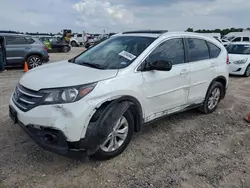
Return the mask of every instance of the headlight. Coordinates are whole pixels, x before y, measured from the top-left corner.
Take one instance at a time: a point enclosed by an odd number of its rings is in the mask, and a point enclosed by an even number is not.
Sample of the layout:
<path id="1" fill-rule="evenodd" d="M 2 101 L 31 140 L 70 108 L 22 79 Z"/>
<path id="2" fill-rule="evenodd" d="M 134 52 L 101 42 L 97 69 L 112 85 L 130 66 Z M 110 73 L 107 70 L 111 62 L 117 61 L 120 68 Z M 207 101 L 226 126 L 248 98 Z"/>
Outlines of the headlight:
<path id="1" fill-rule="evenodd" d="M 88 94 L 95 88 L 96 84 L 97 83 L 92 83 L 94 84 L 89 84 L 81 86 L 71 87 L 56 89 L 47 90 L 43 90 L 44 93 L 48 93 L 47 94 L 43 102 L 43 104 L 55 104 L 70 103 L 75 102 L 81 99 Z"/>
<path id="2" fill-rule="evenodd" d="M 243 64 L 247 62 L 248 58 L 240 60 L 234 62 L 234 64 Z"/>

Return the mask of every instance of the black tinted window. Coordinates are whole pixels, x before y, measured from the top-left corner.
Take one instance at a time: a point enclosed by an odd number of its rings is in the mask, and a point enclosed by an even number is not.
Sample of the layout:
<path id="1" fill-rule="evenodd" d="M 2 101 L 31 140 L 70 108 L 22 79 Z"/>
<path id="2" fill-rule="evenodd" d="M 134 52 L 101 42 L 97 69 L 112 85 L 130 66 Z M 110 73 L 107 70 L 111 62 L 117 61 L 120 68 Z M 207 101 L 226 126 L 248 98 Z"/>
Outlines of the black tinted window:
<path id="1" fill-rule="evenodd" d="M 231 54 L 250 54 L 250 45 L 246 44 L 247 45 L 239 44 L 240 45 L 234 44 L 232 44 L 228 46 L 227 49 L 228 53 Z"/>
<path id="2" fill-rule="evenodd" d="M 7 44 L 12 45 L 18 45 L 27 44 L 27 39 L 26 41 L 25 37 L 8 37 L 7 40 Z"/>
<path id="3" fill-rule="evenodd" d="M 218 57 L 218 56 L 220 53 L 221 49 L 215 45 L 209 42 L 207 42 L 208 46 L 209 46 L 210 54 L 210 58 L 214 58 Z"/>
<path id="4" fill-rule="evenodd" d="M 148 62 L 153 62 L 161 60 L 170 61 L 173 65 L 178 64 L 186 62 L 185 61 L 184 49 L 183 40 L 179 38 L 180 39 L 171 39 L 166 41 L 161 44 L 151 53 L 147 59 Z"/>
<path id="5" fill-rule="evenodd" d="M 201 39 L 198 39 L 190 38 L 188 39 L 187 40 L 188 49 L 189 57 L 189 62 L 197 61 L 201 60 L 205 60 L 210 58 L 209 54 L 209 50 L 207 45 L 205 41 Z"/>
<path id="6" fill-rule="evenodd" d="M 35 42 L 34 39 L 27 37 L 26 40 L 27 44 L 33 44 Z"/>
<path id="7" fill-rule="evenodd" d="M 243 41 L 249 41 L 249 37 L 243 37 Z"/>
<path id="8" fill-rule="evenodd" d="M 238 37 L 232 40 L 234 42 L 241 41 L 241 37 Z"/>
<path id="9" fill-rule="evenodd" d="M 77 34 L 77 37 L 82 37 L 82 34 Z"/>

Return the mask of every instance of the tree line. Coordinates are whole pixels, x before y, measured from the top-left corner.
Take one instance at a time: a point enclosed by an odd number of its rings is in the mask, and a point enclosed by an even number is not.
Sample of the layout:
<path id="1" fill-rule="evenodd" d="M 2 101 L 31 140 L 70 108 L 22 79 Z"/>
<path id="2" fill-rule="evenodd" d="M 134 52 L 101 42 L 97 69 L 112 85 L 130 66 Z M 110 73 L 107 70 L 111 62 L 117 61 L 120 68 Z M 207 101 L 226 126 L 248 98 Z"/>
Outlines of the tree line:
<path id="1" fill-rule="evenodd" d="M 222 36 L 226 35 L 231 32 L 241 32 L 245 29 L 241 28 L 234 28 L 218 29 L 210 30 L 202 29 L 194 30 L 193 28 L 189 28 L 185 31 L 190 32 L 205 33 L 220 33 Z M 249 30 L 250 32 L 250 28 L 246 28 L 245 30 Z"/>

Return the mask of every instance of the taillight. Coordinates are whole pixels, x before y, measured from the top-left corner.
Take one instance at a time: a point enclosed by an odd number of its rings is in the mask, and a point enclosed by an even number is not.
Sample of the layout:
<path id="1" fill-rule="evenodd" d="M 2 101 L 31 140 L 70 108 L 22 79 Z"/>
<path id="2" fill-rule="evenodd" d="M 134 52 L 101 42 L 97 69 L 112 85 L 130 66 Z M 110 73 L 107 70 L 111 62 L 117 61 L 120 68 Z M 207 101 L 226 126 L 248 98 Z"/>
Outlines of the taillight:
<path id="1" fill-rule="evenodd" d="M 47 47 L 43 47 L 43 50 L 46 51 L 47 51 Z"/>
<path id="2" fill-rule="evenodd" d="M 229 64 L 229 56 L 227 55 L 226 65 L 227 64 Z"/>

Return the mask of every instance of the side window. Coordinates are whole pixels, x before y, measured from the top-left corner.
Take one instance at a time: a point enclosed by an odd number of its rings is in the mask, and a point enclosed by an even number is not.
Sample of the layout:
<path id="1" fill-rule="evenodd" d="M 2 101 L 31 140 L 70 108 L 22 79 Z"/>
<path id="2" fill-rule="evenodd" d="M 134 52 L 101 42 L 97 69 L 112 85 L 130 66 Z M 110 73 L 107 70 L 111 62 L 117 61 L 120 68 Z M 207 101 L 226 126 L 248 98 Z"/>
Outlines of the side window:
<path id="1" fill-rule="evenodd" d="M 33 44 L 35 42 L 34 39 L 30 38 L 26 38 L 27 45 L 28 44 Z"/>
<path id="2" fill-rule="evenodd" d="M 152 53 L 148 56 L 147 61 L 149 62 L 153 62 L 157 61 L 162 60 L 170 61 L 173 65 L 180 64 L 185 62 L 184 48 L 183 39 L 179 38 L 177 39 L 171 39 L 164 42 L 154 49 Z"/>
<path id="3" fill-rule="evenodd" d="M 232 42 L 236 42 L 241 41 L 241 37 L 236 37 L 236 38 L 232 40 Z"/>
<path id="4" fill-rule="evenodd" d="M 23 37 L 11 37 L 9 41 L 8 40 L 7 44 L 15 45 L 18 45 L 27 44 L 27 40 Z"/>
<path id="5" fill-rule="evenodd" d="M 208 59 L 210 58 L 208 46 L 207 47 L 206 41 L 202 40 L 203 39 L 188 38 L 187 41 L 188 52 L 189 58 L 189 62 L 204 60 Z"/>
<path id="6" fill-rule="evenodd" d="M 6 41 L 6 45 L 10 45 L 14 39 L 15 38 L 11 36 L 7 36 L 5 37 Z"/>
<path id="7" fill-rule="evenodd" d="M 77 34 L 77 37 L 82 37 L 82 34 Z"/>
<path id="8" fill-rule="evenodd" d="M 218 57 L 221 51 L 221 49 L 215 45 L 209 42 L 207 42 L 210 52 L 210 58 L 214 58 Z"/>
<path id="9" fill-rule="evenodd" d="M 245 41 L 249 42 L 249 40 L 250 42 L 249 37 L 243 37 L 243 41 Z"/>

